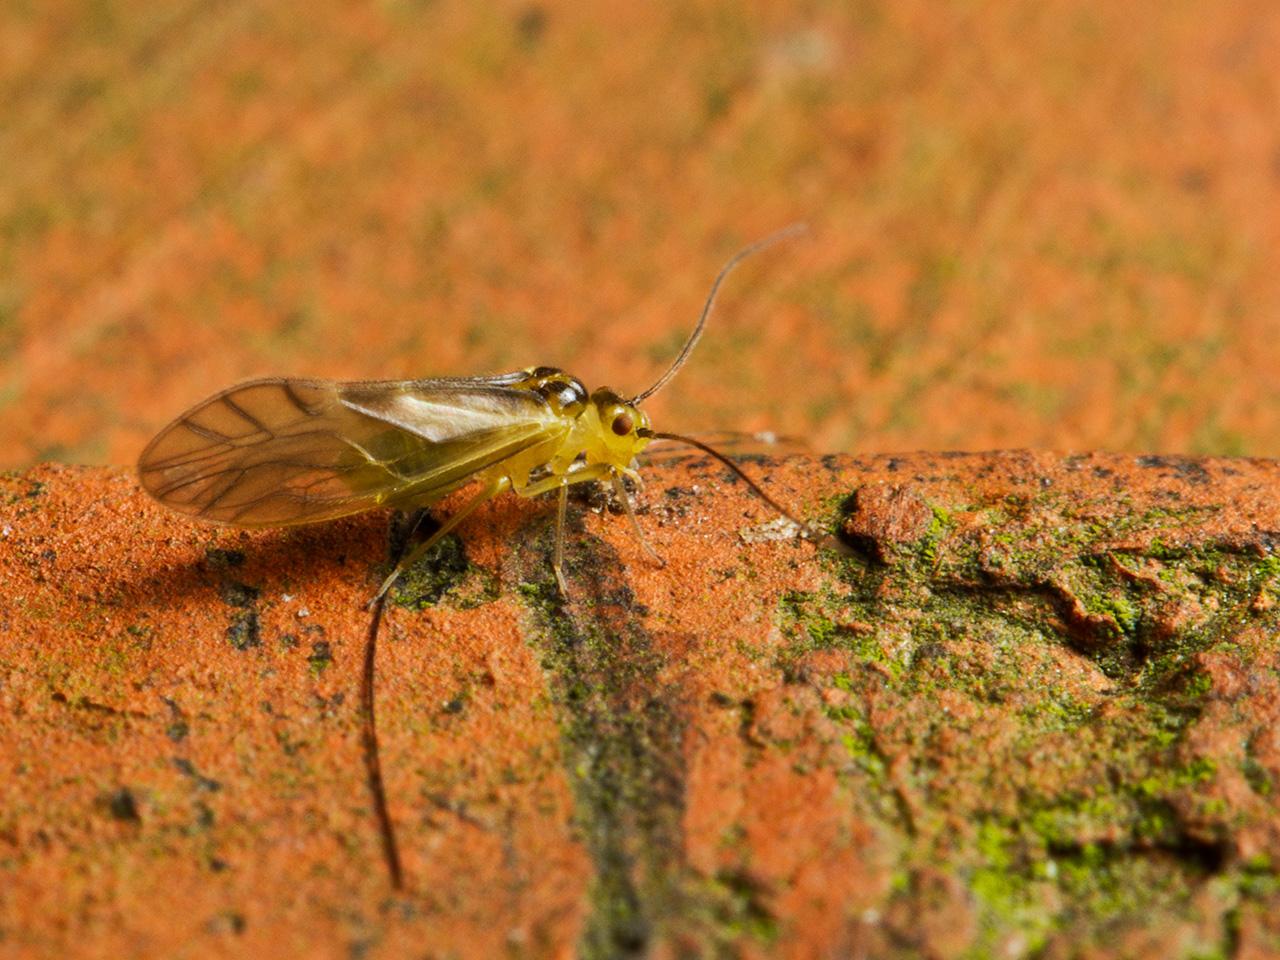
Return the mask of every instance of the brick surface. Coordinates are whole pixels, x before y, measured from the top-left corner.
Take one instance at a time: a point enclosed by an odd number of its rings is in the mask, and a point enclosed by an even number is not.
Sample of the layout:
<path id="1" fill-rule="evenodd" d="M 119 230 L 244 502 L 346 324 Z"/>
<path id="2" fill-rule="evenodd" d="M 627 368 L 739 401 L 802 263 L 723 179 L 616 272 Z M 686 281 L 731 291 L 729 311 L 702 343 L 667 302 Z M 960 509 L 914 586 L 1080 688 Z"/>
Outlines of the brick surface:
<path id="1" fill-rule="evenodd" d="M 48 465 L 4 478 L 0 531 L 0 951 L 7 956 L 867 956 L 1270 956 L 1276 947 L 1280 680 L 1276 637 L 1280 468 L 1274 461 L 1013 453 L 750 461 L 746 466 L 777 496 L 848 539 L 852 555 L 758 534 L 773 518 L 714 462 L 695 456 L 651 465 L 640 522 L 668 565 L 652 567 L 620 516 L 587 499 L 571 506 L 570 604 L 559 602 L 548 567 L 552 504 L 501 498 L 463 525 L 458 539 L 413 571 L 382 624 L 377 693 L 387 791 L 408 878 L 404 894 L 390 891 L 361 761 L 358 676 L 369 617 L 362 606 L 386 568 L 388 517 L 378 514 L 294 531 L 247 534 L 190 523 L 149 502 L 126 472 Z"/>

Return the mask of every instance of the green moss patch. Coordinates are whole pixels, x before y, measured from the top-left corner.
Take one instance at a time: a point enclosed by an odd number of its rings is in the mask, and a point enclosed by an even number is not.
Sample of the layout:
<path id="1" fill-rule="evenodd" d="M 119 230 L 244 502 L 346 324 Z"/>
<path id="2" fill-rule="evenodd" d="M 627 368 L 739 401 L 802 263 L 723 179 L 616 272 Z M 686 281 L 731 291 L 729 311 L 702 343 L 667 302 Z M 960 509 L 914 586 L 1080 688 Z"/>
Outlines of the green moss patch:
<path id="1" fill-rule="evenodd" d="M 796 690 L 795 709 L 821 703 L 819 762 L 837 769 L 859 809 L 897 837 L 900 876 L 885 915 L 911 915 L 930 908 L 921 878 L 944 870 L 975 920 L 966 956 L 1036 956 L 1163 929 L 1150 948 L 1167 957 L 1227 956 L 1242 903 L 1265 904 L 1276 884 L 1274 853 L 1248 862 L 1242 852 L 1271 834 L 1273 772 L 1246 749 L 1273 722 L 1265 707 L 1243 697 L 1248 688 L 1278 691 L 1275 658 L 1249 659 L 1280 627 L 1270 595 L 1280 567 L 1264 542 L 1177 542 L 1177 530 L 1206 512 L 1160 509 L 1106 521 L 1080 522 L 1095 505 L 1057 500 L 1049 492 L 1035 501 L 930 505 L 932 518 L 919 540 L 868 551 L 865 559 L 829 557 L 819 588 L 785 593 L 776 616 L 785 641 L 757 651 Z M 1215 744 L 1238 744 L 1225 754 Z"/>

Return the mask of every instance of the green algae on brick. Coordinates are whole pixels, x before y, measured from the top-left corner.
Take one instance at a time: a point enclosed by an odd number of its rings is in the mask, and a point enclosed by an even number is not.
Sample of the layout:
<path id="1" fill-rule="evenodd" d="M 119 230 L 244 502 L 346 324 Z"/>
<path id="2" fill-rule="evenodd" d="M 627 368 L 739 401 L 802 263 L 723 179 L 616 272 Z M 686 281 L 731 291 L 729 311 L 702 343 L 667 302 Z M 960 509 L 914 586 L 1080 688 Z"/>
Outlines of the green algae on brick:
<path id="1" fill-rule="evenodd" d="M 462 539 L 452 534 L 443 538 L 401 574 L 391 589 L 390 600 L 397 605 L 409 609 L 420 610 L 445 602 L 463 609 L 469 609 L 494 601 L 498 595 L 498 584 L 493 574 L 469 560 Z"/>
<path id="2" fill-rule="evenodd" d="M 661 941 L 697 945 L 697 955 L 734 956 L 742 940 L 768 944 L 777 936 L 777 924 L 749 877 L 726 873 L 707 878 L 685 863 L 681 835 L 684 724 L 669 691 L 658 681 L 666 664 L 647 633 L 616 554 L 600 540 L 579 534 L 571 538 L 565 564 L 573 602 L 561 597 L 549 565 L 549 529 L 522 565 L 519 591 L 534 619 L 533 643 L 548 677 L 561 717 L 564 760 L 576 797 L 576 813 L 595 871 L 589 894 L 590 907 L 578 951 L 586 958 L 645 956 Z"/>
<path id="3" fill-rule="evenodd" d="M 1196 752 L 1194 732 L 1214 689 L 1198 658 L 1234 650 L 1237 631 L 1247 628 L 1277 629 L 1277 616 L 1265 599 L 1280 562 L 1228 541 L 1171 547 L 1161 532 L 1213 512 L 1202 508 L 1139 510 L 1119 524 L 1048 524 L 1037 515 L 1088 513 L 1088 505 L 1060 503 L 1044 492 L 1033 507 L 931 506 L 932 518 L 914 549 L 881 550 L 884 564 L 829 557 L 819 588 L 782 594 L 777 621 L 785 642 L 769 655 L 790 684 L 821 685 L 835 753 L 827 755 L 858 796 L 883 798 L 863 805 L 901 838 L 900 868 L 908 877 L 936 862 L 933 850 L 944 842 L 947 867 L 972 894 L 978 923 L 966 957 L 1035 954 L 1057 938 L 1102 944 L 1110 927 L 1182 922 L 1201 888 L 1235 888 L 1275 876 L 1268 861 L 1245 872 L 1230 860 L 1227 827 L 1246 815 L 1214 788 L 1222 774 L 1220 758 Z M 1213 900 L 1219 912 L 1188 928 L 1186 957 L 1218 955 L 1231 940 L 1236 893 Z M 1242 753 L 1236 772 L 1266 797 L 1270 779 Z M 908 821 L 898 815 L 904 795 L 915 813 Z M 916 896 L 910 883 L 893 897 Z"/>

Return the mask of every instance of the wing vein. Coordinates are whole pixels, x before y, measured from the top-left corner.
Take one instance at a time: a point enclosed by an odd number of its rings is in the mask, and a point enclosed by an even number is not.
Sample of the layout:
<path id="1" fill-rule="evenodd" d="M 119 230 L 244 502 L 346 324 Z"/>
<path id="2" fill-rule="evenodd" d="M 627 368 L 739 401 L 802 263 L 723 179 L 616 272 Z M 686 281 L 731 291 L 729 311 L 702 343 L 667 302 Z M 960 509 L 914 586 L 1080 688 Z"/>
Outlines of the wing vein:
<path id="1" fill-rule="evenodd" d="M 468 482 L 472 477 L 537 444 L 547 444 L 549 452 L 569 427 L 538 394 L 519 388 L 523 373 L 492 378 L 342 383 L 331 381 L 283 379 L 253 381 L 230 388 L 188 411 L 154 439 L 139 459 L 139 475 L 146 490 L 173 509 L 214 521 L 250 526 L 274 526 L 324 520 L 394 503 L 429 503 Z"/>
<path id="2" fill-rule="evenodd" d="M 271 436 L 275 436 L 276 432 L 267 427 L 263 422 L 251 414 L 238 403 L 234 399 L 230 394 L 222 398 L 222 403 L 255 428 L 255 430 Z"/>
<path id="3" fill-rule="evenodd" d="M 198 436 L 211 442 L 217 444 L 231 445 L 231 436 L 223 434 L 213 429 L 197 423 L 188 418 L 181 421 L 180 425 L 194 433 Z"/>

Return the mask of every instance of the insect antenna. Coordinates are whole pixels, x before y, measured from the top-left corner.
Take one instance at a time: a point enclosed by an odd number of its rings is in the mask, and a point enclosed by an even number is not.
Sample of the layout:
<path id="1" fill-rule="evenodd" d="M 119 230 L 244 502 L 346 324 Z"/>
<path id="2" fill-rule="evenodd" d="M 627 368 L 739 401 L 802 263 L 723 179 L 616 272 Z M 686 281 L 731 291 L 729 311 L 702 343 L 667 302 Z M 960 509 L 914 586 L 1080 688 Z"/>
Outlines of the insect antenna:
<path id="1" fill-rule="evenodd" d="M 637 404 L 656 393 L 676 374 L 686 361 L 700 338 L 714 305 L 719 289 L 726 278 L 739 263 L 753 254 L 784 240 L 809 230 L 807 223 L 797 223 L 777 231 L 745 247 L 732 257 L 719 273 L 713 283 L 697 324 L 673 363 L 663 375 L 650 387 L 630 400 L 631 405 Z"/>
<path id="2" fill-rule="evenodd" d="M 783 517 L 796 525 L 810 539 L 844 550 L 844 546 L 836 538 L 798 518 L 771 496 L 728 457 L 706 444 L 693 438 L 675 434 L 642 430 L 639 435 L 656 440 L 665 440 L 679 442 L 693 447 L 713 457 L 733 473 L 746 484 L 750 491 Z"/>
<path id="3" fill-rule="evenodd" d="M 362 737 L 368 782 L 381 837 L 384 856 L 393 890 L 403 890 L 403 871 L 393 823 L 390 817 L 381 768 L 376 723 L 374 697 L 374 677 L 377 637 L 385 606 L 386 594 L 378 598 L 374 606 L 367 636 L 361 690 L 363 721 Z"/>
<path id="4" fill-rule="evenodd" d="M 387 600 L 387 592 L 381 591 L 370 604 L 371 616 L 366 641 L 361 682 L 362 741 L 367 780 L 382 843 L 384 858 L 393 890 L 400 891 L 404 889 L 404 875 L 393 821 L 390 816 L 381 766 L 375 707 L 375 678 L 377 639 Z M 425 514 L 420 511 L 416 517 L 411 517 L 406 527 L 391 530 L 391 558 L 393 563 L 399 562 Z"/>

